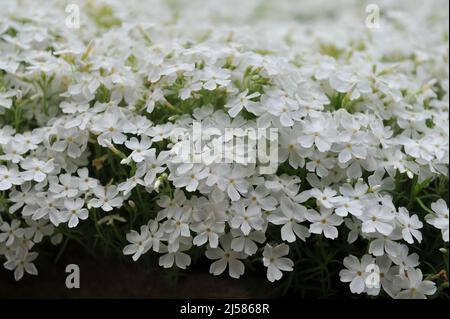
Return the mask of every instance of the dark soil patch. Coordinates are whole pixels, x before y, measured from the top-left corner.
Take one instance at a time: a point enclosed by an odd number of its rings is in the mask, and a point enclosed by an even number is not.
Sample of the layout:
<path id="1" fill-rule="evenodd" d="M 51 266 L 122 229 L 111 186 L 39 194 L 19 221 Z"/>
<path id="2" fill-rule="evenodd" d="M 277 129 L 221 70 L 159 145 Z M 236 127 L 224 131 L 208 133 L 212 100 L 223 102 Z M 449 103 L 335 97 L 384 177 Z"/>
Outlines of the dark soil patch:
<path id="1" fill-rule="evenodd" d="M 246 274 L 239 280 L 229 278 L 226 274 L 216 277 L 208 274 L 206 269 L 186 271 L 174 281 L 174 276 L 170 276 L 171 272 L 159 267 L 156 260 L 149 266 L 118 258 L 95 258 L 85 254 L 75 247 L 70 247 L 56 264 L 51 257 L 41 256 L 37 261 L 39 276 L 25 275 L 21 281 L 15 282 L 13 273 L 3 269 L 0 270 L 0 298 L 267 298 L 274 297 L 274 287 L 264 279 L 265 275 L 257 276 L 251 273 Z M 69 264 L 77 264 L 80 268 L 80 289 L 68 289 L 65 284 L 66 278 L 65 268 Z"/>

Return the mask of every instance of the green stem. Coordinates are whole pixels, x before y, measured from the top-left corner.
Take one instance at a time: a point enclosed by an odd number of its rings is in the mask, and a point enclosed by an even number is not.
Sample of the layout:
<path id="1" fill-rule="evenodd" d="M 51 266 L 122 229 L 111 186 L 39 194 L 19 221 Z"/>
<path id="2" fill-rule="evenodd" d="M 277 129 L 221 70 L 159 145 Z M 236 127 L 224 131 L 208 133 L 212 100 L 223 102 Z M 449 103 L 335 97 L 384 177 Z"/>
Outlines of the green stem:
<path id="1" fill-rule="evenodd" d="M 420 198 L 416 198 L 416 200 L 423 209 L 427 212 L 433 215 L 434 216 L 436 216 L 436 213 L 427 207 L 425 205 Z"/>

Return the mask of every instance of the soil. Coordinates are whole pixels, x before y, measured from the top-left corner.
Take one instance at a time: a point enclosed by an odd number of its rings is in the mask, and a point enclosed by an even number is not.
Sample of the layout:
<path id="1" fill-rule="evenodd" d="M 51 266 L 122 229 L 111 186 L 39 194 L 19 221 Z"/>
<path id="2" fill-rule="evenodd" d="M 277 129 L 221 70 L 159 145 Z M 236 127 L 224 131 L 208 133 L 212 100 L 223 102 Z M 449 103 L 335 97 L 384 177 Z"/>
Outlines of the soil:
<path id="1" fill-rule="evenodd" d="M 78 249 L 71 248 L 55 263 L 53 258 L 39 256 L 37 264 L 39 275 L 35 276 L 25 275 L 21 281 L 16 282 L 12 272 L 0 268 L 0 298 L 218 298 L 235 298 L 239 299 L 252 298 L 268 298 L 275 297 L 273 287 L 261 276 L 249 273 L 237 280 L 229 278 L 226 274 L 217 277 L 208 274 L 207 269 L 195 270 L 183 273 L 176 283 L 168 279 L 169 272 L 156 265 L 146 266 L 141 263 L 135 263 L 122 260 L 118 258 L 96 258 L 84 254 Z M 68 264 L 77 264 L 80 268 L 80 289 L 68 289 L 65 284 L 67 274 L 64 270 Z"/>

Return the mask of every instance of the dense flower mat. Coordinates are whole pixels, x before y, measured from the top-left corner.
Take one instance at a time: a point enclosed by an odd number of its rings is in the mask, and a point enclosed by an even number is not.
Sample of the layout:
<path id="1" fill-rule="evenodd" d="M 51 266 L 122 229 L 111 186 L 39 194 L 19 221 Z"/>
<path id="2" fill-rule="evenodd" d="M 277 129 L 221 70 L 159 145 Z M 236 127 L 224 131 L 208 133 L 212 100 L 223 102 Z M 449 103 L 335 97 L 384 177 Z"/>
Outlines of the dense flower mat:
<path id="1" fill-rule="evenodd" d="M 448 285 L 448 242 L 449 86 L 448 1 L 378 1 L 381 16 L 377 26 L 368 25 L 365 1 L 256 1 L 142 0 L 75 1 L 69 8 L 66 1 L 1 1 L 0 20 L 0 259 L 19 281 L 25 273 L 37 275 L 38 252 L 73 240 L 89 248 L 98 247 L 132 256 L 133 261 L 151 254 L 153 263 L 166 268 L 187 268 L 199 260 L 209 260 L 212 275 L 229 274 L 233 279 L 264 267 L 269 281 L 283 280 L 292 287 L 317 275 L 328 280 L 332 271 L 353 292 L 402 298 L 422 298 L 439 295 Z M 217 132 L 193 137 L 205 154 L 217 143 L 230 142 L 226 130 L 274 129 L 278 162 L 272 172 L 262 170 L 262 158 L 244 163 L 217 156 L 201 162 L 179 157 L 177 152 L 191 140 L 195 125 Z M 76 21 L 78 8 L 80 14 L 79 29 Z"/>

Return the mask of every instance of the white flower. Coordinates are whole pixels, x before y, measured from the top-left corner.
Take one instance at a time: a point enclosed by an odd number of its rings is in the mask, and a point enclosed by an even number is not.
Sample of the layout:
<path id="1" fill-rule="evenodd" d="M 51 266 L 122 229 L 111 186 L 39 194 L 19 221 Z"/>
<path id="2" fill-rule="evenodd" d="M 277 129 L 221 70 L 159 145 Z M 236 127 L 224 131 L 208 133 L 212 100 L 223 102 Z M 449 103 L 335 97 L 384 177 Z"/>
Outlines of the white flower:
<path id="1" fill-rule="evenodd" d="M 220 248 L 208 248 L 205 254 L 207 258 L 218 261 L 213 262 L 210 267 L 210 273 L 216 275 L 216 276 L 222 274 L 228 266 L 228 272 L 230 277 L 234 278 L 238 278 L 244 274 L 245 268 L 244 264 L 239 260 L 247 257 L 246 253 L 233 251 L 231 248 L 231 235 L 225 235 L 220 238 Z"/>
<path id="2" fill-rule="evenodd" d="M 0 243 L 5 241 L 6 246 L 10 246 L 14 243 L 16 239 L 19 239 L 23 237 L 25 232 L 23 228 L 20 227 L 21 225 L 20 221 L 16 219 L 13 219 L 10 224 L 6 222 L 3 222 L 0 226 Z"/>
<path id="3" fill-rule="evenodd" d="M 280 214 L 277 213 L 268 215 L 268 221 L 276 225 L 283 225 L 281 229 L 281 236 L 282 240 L 292 243 L 296 241 L 296 236 L 302 240 L 305 241 L 310 235 L 308 228 L 299 223 L 306 221 L 305 217 L 307 213 L 307 209 L 303 206 L 294 202 L 286 197 L 282 197 L 280 203 Z"/>
<path id="4" fill-rule="evenodd" d="M 396 299 L 426 299 L 426 296 L 430 296 L 434 294 L 437 289 L 435 283 L 427 280 L 423 280 L 423 275 L 420 269 L 409 269 L 407 272 L 407 276 L 403 275 L 400 275 L 400 287 L 403 290 L 396 295 Z"/>
<path id="5" fill-rule="evenodd" d="M 267 188 L 262 185 L 258 185 L 255 189 L 250 189 L 245 196 L 244 202 L 246 206 L 247 206 L 249 210 L 256 210 L 259 212 L 263 211 L 270 212 L 275 210 L 278 203 L 274 197 L 270 196 L 270 192 Z"/>
<path id="6" fill-rule="evenodd" d="M 124 195 L 128 195 L 133 189 L 139 185 L 144 186 L 142 185 L 146 185 L 142 179 L 142 175 L 138 175 L 138 173 L 136 173 L 136 174 L 117 186 L 117 190 L 120 192 L 123 192 Z M 142 172 L 143 171 L 139 172 L 142 173 Z"/>
<path id="7" fill-rule="evenodd" d="M 347 218 L 344 220 L 345 224 L 350 231 L 347 237 L 347 242 L 350 244 L 354 243 L 358 238 L 361 234 L 362 223 L 358 220 L 354 218 Z"/>
<path id="8" fill-rule="evenodd" d="M 45 180 L 48 174 L 52 172 L 54 168 L 53 159 L 46 162 L 39 160 L 36 158 L 29 157 L 23 161 L 22 160 L 21 167 L 26 171 L 22 172 L 22 176 L 25 181 L 32 181 L 41 182 Z"/>
<path id="9" fill-rule="evenodd" d="M 297 122 L 301 120 L 302 113 L 299 109 L 299 105 L 296 99 L 292 97 L 286 91 L 275 89 L 273 89 L 265 93 L 267 94 L 262 97 L 261 101 L 267 110 L 267 112 L 273 115 L 279 119 L 281 126 L 286 127 L 291 127 Z"/>
<path id="10" fill-rule="evenodd" d="M 19 281 L 23 276 L 25 272 L 32 275 L 38 275 L 38 271 L 33 263 L 33 262 L 37 257 L 39 253 L 33 252 L 29 252 L 23 251 L 18 256 L 13 259 L 7 261 L 4 265 L 6 269 L 10 270 L 14 270 L 14 277 L 16 281 Z"/>
<path id="11" fill-rule="evenodd" d="M 324 188 L 326 189 L 321 190 L 317 188 L 314 188 L 309 191 L 310 196 L 316 198 L 320 206 L 329 209 L 334 208 L 337 203 L 339 199 L 336 195 L 338 195 L 336 191 L 328 187 Z"/>
<path id="12" fill-rule="evenodd" d="M 132 151 L 128 158 L 131 158 L 134 162 L 139 163 L 143 161 L 147 156 L 150 156 L 155 153 L 156 149 L 150 149 L 152 143 L 148 137 L 147 136 L 143 136 L 139 142 L 137 138 L 133 137 L 128 141 L 125 142 L 125 146 Z"/>
<path id="13" fill-rule="evenodd" d="M 112 112 L 104 114 L 92 124 L 92 130 L 100 135 L 97 138 L 99 145 L 107 147 L 112 145 L 112 143 L 119 144 L 123 144 L 127 140 L 126 136 L 122 132 L 122 121 L 119 116 L 118 112 Z"/>
<path id="14" fill-rule="evenodd" d="M 190 170 L 186 174 L 176 177 L 170 177 L 168 178 L 173 179 L 173 183 L 175 187 L 180 188 L 185 187 L 188 192 L 192 192 L 196 191 L 199 185 L 200 181 L 201 181 L 208 177 L 209 173 L 209 169 L 204 167 L 203 165 L 196 165 Z"/>
<path id="15" fill-rule="evenodd" d="M 319 213 L 316 211 L 311 209 L 307 211 L 306 219 L 312 223 L 309 228 L 309 232 L 316 234 L 321 234 L 323 233 L 326 238 L 333 239 L 337 238 L 339 233 L 335 226 L 339 226 L 343 223 L 343 219 L 339 216 L 335 214 L 333 214 L 333 210 L 324 208 L 321 208 Z"/>
<path id="16" fill-rule="evenodd" d="M 361 216 L 363 207 L 361 200 L 365 199 L 367 192 L 369 188 L 363 181 L 358 181 L 353 187 L 349 184 L 345 184 L 341 186 L 339 190 L 342 195 L 337 201 L 340 207 L 336 209 L 336 213 L 341 216 L 345 216 L 349 213 L 355 216 Z"/>
<path id="17" fill-rule="evenodd" d="M 78 186 L 80 190 L 81 191 L 86 191 L 94 189 L 98 185 L 98 181 L 96 179 L 89 177 L 89 172 L 87 168 L 81 168 L 77 170 L 77 173 L 79 177 L 77 181 L 78 181 Z"/>
<path id="18" fill-rule="evenodd" d="M 124 74 L 113 73 L 109 78 L 111 90 L 111 100 L 119 103 L 123 100 L 128 104 L 132 105 L 137 101 L 138 95 L 135 89 L 136 83 L 137 85 L 135 78 Z"/>
<path id="19" fill-rule="evenodd" d="M 428 223 L 441 230 L 443 239 L 445 242 L 449 242 L 449 210 L 446 203 L 443 199 L 439 199 L 439 200 L 431 204 L 431 208 L 437 215 L 428 214 L 425 218 Z"/>
<path id="20" fill-rule="evenodd" d="M 388 256 L 384 255 L 376 258 L 376 262 L 375 263 L 378 268 L 378 275 L 380 280 L 381 288 L 393 299 L 400 290 L 396 283 L 394 283 L 398 275 L 398 267 L 392 265 L 392 261 Z M 379 290 L 377 294 L 378 296 Z"/>
<path id="21" fill-rule="evenodd" d="M 146 253 L 151 247 L 149 244 L 149 228 L 145 225 L 140 227 L 140 233 L 133 230 L 129 233 L 126 236 L 127 241 L 131 243 L 122 250 L 125 255 L 133 255 L 132 258 L 135 262 L 139 259 L 141 255 Z"/>
<path id="22" fill-rule="evenodd" d="M 77 226 L 79 222 L 79 219 L 84 220 L 88 218 L 89 214 L 88 210 L 83 207 L 85 203 L 83 199 L 78 198 L 72 200 L 67 198 L 64 202 L 65 211 L 62 211 L 61 222 L 68 222 L 68 227 L 73 228 Z"/>
<path id="23" fill-rule="evenodd" d="M 22 134 L 18 134 L 14 137 L 14 141 L 18 143 L 18 144 L 22 144 L 26 146 L 27 150 L 35 150 L 38 148 L 39 144 L 43 142 L 44 137 L 42 133 L 42 130 L 37 129 L 32 131 L 28 131 Z"/>
<path id="24" fill-rule="evenodd" d="M 234 251 L 239 252 L 243 252 L 250 256 L 254 255 L 258 249 L 257 243 L 261 244 L 265 242 L 266 238 L 264 232 L 260 231 L 253 231 L 246 235 L 245 235 L 239 230 L 231 229 L 231 233 L 234 237 L 231 243 L 231 247 Z"/>
<path id="25" fill-rule="evenodd" d="M 3 191 L 11 189 L 14 185 L 20 185 L 24 182 L 23 181 L 19 172 L 16 166 L 7 167 L 5 166 L 0 166 L 0 191 Z"/>
<path id="26" fill-rule="evenodd" d="M 169 243 L 175 243 L 175 245 L 179 245 L 177 241 L 180 237 L 190 237 L 191 235 L 189 227 L 189 224 L 191 212 L 189 211 L 177 210 L 171 218 L 165 225 L 165 232 L 169 234 Z"/>
<path id="27" fill-rule="evenodd" d="M 49 190 L 55 195 L 52 195 L 56 198 L 60 198 L 64 197 L 73 198 L 77 196 L 79 192 L 78 186 L 77 179 L 68 174 L 61 174 L 58 178 L 53 176 L 49 177 L 49 183 L 50 181 Z"/>
<path id="28" fill-rule="evenodd" d="M 183 252 L 190 249 L 192 245 L 191 245 L 190 241 L 181 241 L 178 251 L 174 252 L 169 252 L 163 255 L 159 259 L 159 265 L 165 268 L 171 268 L 175 264 L 178 268 L 185 269 L 191 264 L 191 258 L 188 254 Z"/>
<path id="29" fill-rule="evenodd" d="M 85 73 L 81 76 L 79 80 L 81 82 L 73 84 L 69 87 L 68 93 L 74 96 L 81 95 L 88 101 L 93 99 L 95 95 L 95 93 L 97 89 L 100 85 L 101 84 L 96 77 Z"/>
<path id="30" fill-rule="evenodd" d="M 226 191 L 228 195 L 232 201 L 237 201 L 241 198 L 241 194 L 247 193 L 250 185 L 247 178 L 250 174 L 250 169 L 239 165 L 235 165 L 232 170 L 229 168 L 225 170 L 218 181 L 218 186 L 222 191 Z"/>
<path id="31" fill-rule="evenodd" d="M 339 138 L 339 144 L 336 144 L 336 147 L 332 148 L 334 151 L 339 153 L 338 157 L 339 163 L 344 164 L 348 162 L 353 158 L 360 159 L 365 159 L 367 155 L 367 146 L 364 145 L 364 143 L 367 143 L 367 136 L 362 132 L 354 134 L 347 134 Z"/>
<path id="32" fill-rule="evenodd" d="M 39 220 L 48 217 L 53 224 L 53 225 L 58 226 L 61 222 L 61 213 L 60 211 L 63 206 L 63 199 L 58 199 L 51 196 L 39 198 L 37 202 L 38 208 L 33 207 L 32 206 L 33 210 L 31 214 L 34 220 Z"/>
<path id="33" fill-rule="evenodd" d="M 203 88 L 210 91 L 215 90 L 217 87 L 226 86 L 230 83 L 230 75 L 228 71 L 224 69 L 207 67 L 204 71 L 203 75 L 201 79 L 203 82 L 204 80 Z"/>
<path id="34" fill-rule="evenodd" d="M 144 176 L 144 182 L 146 186 L 152 186 L 156 178 L 157 174 L 163 173 L 166 169 L 165 163 L 167 159 L 168 153 L 161 152 L 157 157 L 153 153 L 146 157 L 143 162 L 141 162 L 137 165 L 137 169 L 136 173 L 140 176 Z"/>
<path id="35" fill-rule="evenodd" d="M 294 262 L 290 259 L 284 256 L 288 255 L 289 251 L 289 246 L 285 244 L 281 244 L 274 247 L 268 244 L 264 247 L 263 258 L 263 263 L 266 268 L 267 266 L 267 277 L 270 282 L 273 282 L 281 279 L 283 275 L 282 271 L 293 271 Z"/>
<path id="36" fill-rule="evenodd" d="M 355 75 L 349 72 L 344 71 L 340 71 L 333 74 L 330 78 L 330 85 L 337 91 L 343 93 L 350 93 L 350 99 L 354 100 L 359 98 L 363 94 L 371 92 L 370 82 L 365 79 L 360 79 Z"/>
<path id="37" fill-rule="evenodd" d="M 401 268 L 400 269 L 399 273 L 403 273 L 418 266 L 420 264 L 419 261 L 419 256 L 415 253 L 409 255 L 409 251 L 408 246 L 404 245 L 400 245 L 397 255 L 398 256 L 390 256 L 391 260 L 397 265 Z"/>
<path id="38" fill-rule="evenodd" d="M 422 240 L 422 233 L 417 230 L 423 227 L 423 223 L 419 219 L 417 215 L 410 216 L 408 211 L 405 207 L 400 207 L 398 213 L 396 217 L 402 229 L 403 240 L 411 244 L 415 243 L 413 237 L 420 243 Z"/>
<path id="39" fill-rule="evenodd" d="M 225 224 L 224 222 L 218 222 L 213 219 L 214 218 L 210 218 L 205 221 L 196 224 L 191 226 L 191 229 L 197 233 L 193 240 L 193 244 L 197 246 L 201 246 L 208 242 L 211 248 L 217 248 L 219 243 L 219 235 L 224 232 Z"/>
<path id="40" fill-rule="evenodd" d="M 397 257 L 400 249 L 400 244 L 395 241 L 401 239 L 402 234 L 398 234 L 399 232 L 394 231 L 389 235 L 377 234 L 375 238 L 370 242 L 369 249 L 369 253 L 375 256 L 382 256 L 386 253 L 389 256 L 393 257 Z"/>
<path id="41" fill-rule="evenodd" d="M 360 262 L 357 257 L 351 255 L 343 259 L 345 260 L 342 262 L 347 269 L 341 270 L 339 274 L 341 282 L 350 282 L 350 289 L 352 293 L 360 294 L 364 292 L 367 288 L 365 281 L 367 275 L 366 270 L 368 265 L 374 264 L 374 258 L 369 255 L 364 255 Z"/>
<path id="42" fill-rule="evenodd" d="M 11 108 L 12 104 L 12 98 L 16 96 L 17 94 L 17 92 L 12 91 L 6 92 L 0 92 L 0 107 L 6 108 L 7 109 Z"/>
<path id="43" fill-rule="evenodd" d="M 280 146 L 278 152 L 278 159 L 280 163 L 284 162 L 288 160 L 290 166 L 296 169 L 300 167 L 304 167 L 305 163 L 305 158 L 310 158 L 311 160 L 314 156 L 312 150 L 301 147 L 297 142 L 298 136 L 302 134 L 301 130 L 297 126 L 292 128 L 286 128 L 282 130 L 279 135 L 279 142 Z M 315 169 L 314 164 L 317 164 L 317 161 L 311 161 L 307 163 L 307 169 L 314 171 Z M 333 167 L 332 163 L 335 161 L 331 160 L 331 166 L 329 162 L 326 164 L 331 168 Z M 317 156 L 323 157 L 327 154 L 317 153 Z M 319 171 L 324 172 L 320 166 Z"/>
<path id="44" fill-rule="evenodd" d="M 75 159 L 80 157 L 84 150 L 86 149 L 88 137 L 84 132 L 80 132 L 77 128 L 64 128 L 60 130 L 58 138 L 60 139 L 52 145 L 53 150 L 58 152 L 62 152 L 67 151 L 68 156 Z"/>
<path id="45" fill-rule="evenodd" d="M 176 189 L 174 193 L 173 198 L 171 198 L 168 196 L 161 196 L 161 199 L 158 200 L 157 203 L 163 209 L 158 213 L 157 220 L 161 220 L 165 218 L 171 218 L 180 211 L 181 211 L 181 208 L 186 200 L 186 197 L 183 191 L 179 189 Z"/>
<path id="46" fill-rule="evenodd" d="M 60 105 L 61 110 L 65 113 L 69 114 L 82 113 L 86 112 L 89 108 L 90 107 L 89 104 L 85 103 L 79 104 L 81 103 L 63 101 Z"/>
<path id="47" fill-rule="evenodd" d="M 395 217 L 395 216 L 391 211 L 389 207 L 382 206 L 378 205 L 373 205 L 367 208 L 369 209 L 361 217 L 363 221 L 362 228 L 363 233 L 371 233 L 378 232 L 382 234 L 387 236 L 391 234 L 394 228 L 392 223 Z"/>
<path id="48" fill-rule="evenodd" d="M 233 210 L 235 213 L 231 219 L 230 222 L 231 227 L 235 229 L 240 229 L 244 235 L 248 235 L 251 230 L 262 230 L 264 222 L 261 212 L 257 210 L 250 210 L 244 207 L 241 202 L 236 202 L 233 207 Z"/>
<path id="49" fill-rule="evenodd" d="M 182 100 L 186 100 L 190 98 L 191 97 L 193 92 L 197 92 L 197 91 L 201 90 L 202 86 L 203 86 L 201 82 L 192 81 L 188 80 L 184 87 L 179 91 L 179 96 Z"/>
<path id="50" fill-rule="evenodd" d="M 336 138 L 336 130 L 332 120 L 324 117 L 318 117 L 320 118 L 315 118 L 310 121 L 305 121 L 303 124 L 303 134 L 298 139 L 298 141 L 303 147 L 308 148 L 315 144 L 317 148 L 320 152 L 325 152 L 330 150 L 332 144 Z"/>
<path id="51" fill-rule="evenodd" d="M 27 147 L 23 144 L 21 143 L 17 143 L 14 141 L 9 141 L 8 143 L 2 146 L 3 152 L 4 154 L 0 156 L 0 160 L 10 161 L 15 164 L 17 164 L 25 159 L 22 155 L 23 155 L 28 151 Z"/>
<path id="52" fill-rule="evenodd" d="M 169 137 L 172 132 L 173 132 L 174 128 L 173 124 L 171 123 L 167 123 L 163 125 L 156 125 L 150 128 L 149 129 L 146 133 L 148 136 L 152 137 L 151 141 L 153 143 L 161 141 Z"/>
<path id="53" fill-rule="evenodd" d="M 49 236 L 53 234 L 54 230 L 54 226 L 47 221 L 45 220 L 33 221 L 35 220 L 28 220 L 26 221 L 29 226 L 30 227 L 25 228 L 25 237 L 32 240 L 35 243 L 40 243 L 45 236 Z"/>
<path id="54" fill-rule="evenodd" d="M 224 106 L 230 110 L 228 112 L 232 118 L 236 117 L 243 108 L 252 113 L 258 114 L 257 102 L 251 100 L 260 96 L 260 92 L 256 92 L 249 94 L 248 89 L 239 94 L 228 103 Z"/>
<path id="55" fill-rule="evenodd" d="M 145 108 L 148 113 L 152 113 L 155 108 L 156 103 L 162 103 L 167 101 L 165 97 L 164 98 L 164 93 L 162 89 L 158 87 L 157 87 L 152 90 L 150 90 L 148 98 L 145 105 Z"/>
<path id="56" fill-rule="evenodd" d="M 5 145 L 9 143 L 15 133 L 15 129 L 8 125 L 6 125 L 1 128 L 0 129 L 0 145 Z"/>
<path id="57" fill-rule="evenodd" d="M 113 208 L 121 207 L 123 203 L 123 197 L 119 196 L 119 191 L 115 185 L 105 187 L 101 186 L 97 186 L 93 191 L 96 197 L 90 200 L 89 205 L 96 208 L 101 208 L 105 211 L 108 212 L 113 210 Z"/>
<path id="58" fill-rule="evenodd" d="M 160 248 L 160 244 L 163 236 L 164 231 L 163 229 L 158 222 L 154 220 L 149 220 L 148 225 L 149 233 L 148 244 L 151 250 L 152 248 L 154 252 L 159 252 Z"/>
<path id="59" fill-rule="evenodd" d="M 316 174 L 320 177 L 324 177 L 328 175 L 330 170 L 334 167 L 335 163 L 335 159 L 333 157 L 326 153 L 318 152 L 313 152 L 309 158 L 311 160 L 306 163 L 306 169 L 311 172 L 316 172 Z"/>

